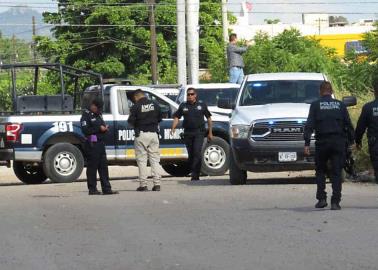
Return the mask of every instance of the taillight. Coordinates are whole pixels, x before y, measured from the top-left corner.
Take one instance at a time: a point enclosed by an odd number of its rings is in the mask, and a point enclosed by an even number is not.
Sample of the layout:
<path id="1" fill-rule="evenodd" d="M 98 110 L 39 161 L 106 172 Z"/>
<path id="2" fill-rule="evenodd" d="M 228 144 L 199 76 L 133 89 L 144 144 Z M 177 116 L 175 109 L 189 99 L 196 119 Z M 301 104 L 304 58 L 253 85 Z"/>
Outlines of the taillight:
<path id="1" fill-rule="evenodd" d="M 17 142 L 19 138 L 21 131 L 22 124 L 16 124 L 12 123 L 10 124 L 6 124 L 6 138 L 8 142 Z"/>

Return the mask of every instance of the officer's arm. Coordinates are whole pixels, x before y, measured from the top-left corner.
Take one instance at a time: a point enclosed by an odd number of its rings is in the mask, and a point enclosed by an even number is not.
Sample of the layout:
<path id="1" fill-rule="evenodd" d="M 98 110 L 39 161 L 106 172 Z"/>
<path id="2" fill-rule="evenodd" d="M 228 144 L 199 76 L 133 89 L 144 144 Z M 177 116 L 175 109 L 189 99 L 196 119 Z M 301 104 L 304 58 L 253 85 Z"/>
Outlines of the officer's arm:
<path id="1" fill-rule="evenodd" d="M 137 108 L 137 104 L 135 104 L 131 107 L 130 112 L 130 114 L 128 119 L 128 123 L 131 127 L 135 127 L 136 119 Z"/>
<path id="2" fill-rule="evenodd" d="M 304 131 L 304 134 L 305 146 L 310 146 L 311 138 L 313 132 L 315 127 L 315 106 L 313 102 L 310 107 L 309 114 L 306 123 Z"/>
<path id="3" fill-rule="evenodd" d="M 182 103 L 177 110 L 173 115 L 173 121 L 171 131 L 173 133 L 177 126 L 179 122 L 179 120 L 183 115 L 183 103 Z"/>
<path id="4" fill-rule="evenodd" d="M 155 103 L 155 107 L 157 111 L 158 118 L 158 122 L 161 122 L 163 118 L 163 114 L 160 106 L 156 101 Z"/>
<path id="5" fill-rule="evenodd" d="M 355 134 L 355 140 L 357 145 L 361 145 L 362 141 L 362 138 L 367 128 L 368 112 L 366 104 L 362 109 L 361 114 L 358 120 L 356 129 Z"/>
<path id="6" fill-rule="evenodd" d="M 212 135 L 212 126 L 213 126 L 211 117 L 212 115 L 208 109 L 207 105 L 205 103 L 204 105 L 204 114 L 207 120 L 208 124 L 209 135 L 213 136 Z"/>
<path id="7" fill-rule="evenodd" d="M 344 123 L 346 130 L 347 134 L 348 142 L 350 145 L 353 145 L 355 141 L 355 134 L 353 125 L 351 120 L 350 117 L 349 113 L 346 106 L 343 106 L 344 110 Z"/>
<path id="8" fill-rule="evenodd" d="M 82 116 L 80 121 L 81 125 L 82 132 L 83 132 L 85 136 L 87 136 L 99 133 L 100 131 L 100 126 L 93 126 L 91 120 L 90 114 L 88 113 L 84 113 Z"/>

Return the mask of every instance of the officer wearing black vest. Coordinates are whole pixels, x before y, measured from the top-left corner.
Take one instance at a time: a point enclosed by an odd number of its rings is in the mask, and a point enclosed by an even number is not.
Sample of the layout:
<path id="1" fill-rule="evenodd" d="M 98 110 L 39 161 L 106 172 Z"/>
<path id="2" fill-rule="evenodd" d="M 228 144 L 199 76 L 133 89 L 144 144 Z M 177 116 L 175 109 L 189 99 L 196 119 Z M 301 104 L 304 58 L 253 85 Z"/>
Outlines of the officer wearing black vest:
<path id="1" fill-rule="evenodd" d="M 374 170 L 376 183 L 378 183 L 378 77 L 373 82 L 373 87 L 375 96 L 375 100 L 364 105 L 356 127 L 356 143 L 357 149 L 361 149 L 362 145 L 362 139 L 364 134 L 367 128 L 367 134 L 368 142 L 370 157 Z"/>
<path id="2" fill-rule="evenodd" d="M 316 196 L 318 203 L 314 206 L 317 208 L 323 208 L 327 206 L 326 179 L 327 164 L 329 160 L 331 164 L 331 179 L 333 192 L 331 200 L 331 210 L 341 210 L 340 204 L 342 185 L 341 173 L 345 163 L 346 147 L 348 140 L 354 142 L 354 130 L 346 107 L 341 101 L 337 100 L 332 97 L 332 85 L 328 82 L 322 82 L 320 89 L 320 99 L 311 104 L 309 113 L 305 128 L 304 134 L 305 146 L 304 151 L 305 155 L 310 155 L 310 143 L 313 132 L 315 130 L 316 148 L 315 156 L 316 170 L 317 192 Z"/>
<path id="3" fill-rule="evenodd" d="M 149 100 L 141 89 L 137 89 L 134 93 L 133 97 L 135 102 L 130 111 L 128 122 L 134 128 L 135 134 L 135 138 L 134 143 L 136 159 L 139 170 L 139 181 L 140 185 L 137 189 L 137 191 L 148 191 L 147 182 L 148 175 L 147 174 L 147 162 L 149 161 L 151 168 L 151 173 L 153 177 L 153 181 L 154 185 L 152 189 L 154 191 L 160 191 L 161 189 L 160 181 L 161 177 L 160 172 L 160 166 L 159 135 L 158 137 L 159 129 L 159 123 L 162 119 L 162 114 L 160 106 L 156 102 Z"/>
<path id="4" fill-rule="evenodd" d="M 184 129 L 184 141 L 188 152 L 189 162 L 191 169 L 191 180 L 194 181 L 199 180 L 201 165 L 202 153 L 202 148 L 206 131 L 204 118 L 206 118 L 208 122 L 208 134 L 207 136 L 209 141 L 213 139 L 211 114 L 208 109 L 205 103 L 197 100 L 197 94 L 195 88 L 187 88 L 187 102 L 181 103 L 178 109 L 173 116 L 174 120 L 172 125 L 171 134 L 174 134 L 180 118 L 184 117 L 183 125 Z"/>
<path id="5" fill-rule="evenodd" d="M 85 148 L 85 153 L 87 161 L 87 184 L 89 191 L 89 195 L 98 195 L 102 194 L 97 190 L 97 170 L 99 173 L 103 195 L 119 194 L 117 192 L 112 190 L 109 180 L 109 175 L 108 170 L 106 153 L 104 140 L 109 128 L 104 122 L 101 111 L 103 107 L 103 101 L 97 97 L 91 103 L 88 109 L 84 110 L 80 122 L 82 131 L 86 137 Z"/>

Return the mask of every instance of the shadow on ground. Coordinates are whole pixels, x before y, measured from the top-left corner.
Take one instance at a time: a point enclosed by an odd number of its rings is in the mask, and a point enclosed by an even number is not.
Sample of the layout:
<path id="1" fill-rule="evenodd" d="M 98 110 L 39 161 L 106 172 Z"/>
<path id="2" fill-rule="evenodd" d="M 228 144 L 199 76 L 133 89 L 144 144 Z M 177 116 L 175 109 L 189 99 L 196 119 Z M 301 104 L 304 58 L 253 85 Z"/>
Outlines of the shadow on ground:
<path id="1" fill-rule="evenodd" d="M 296 177 L 292 178 L 271 178 L 251 179 L 247 180 L 247 185 L 281 185 L 288 184 L 286 185 L 297 184 L 315 184 L 316 182 L 314 177 Z M 216 179 L 210 179 L 202 178 L 202 180 L 198 181 L 178 181 L 179 184 L 183 184 L 193 186 L 204 186 L 225 185 L 230 185 L 229 180 L 228 178 Z"/>

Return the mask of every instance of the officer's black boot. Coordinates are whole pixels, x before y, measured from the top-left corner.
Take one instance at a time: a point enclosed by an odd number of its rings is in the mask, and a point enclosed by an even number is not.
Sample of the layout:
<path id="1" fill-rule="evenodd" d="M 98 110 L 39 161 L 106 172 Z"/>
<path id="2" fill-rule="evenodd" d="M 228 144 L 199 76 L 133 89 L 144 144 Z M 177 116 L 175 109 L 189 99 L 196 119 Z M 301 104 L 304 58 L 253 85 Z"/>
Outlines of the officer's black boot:
<path id="1" fill-rule="evenodd" d="M 141 187 L 143 186 L 141 186 L 139 187 L 135 190 L 141 192 L 148 191 L 148 187 L 146 186 Z"/>
<path id="2" fill-rule="evenodd" d="M 160 191 L 161 190 L 161 186 L 159 185 L 154 185 L 152 189 L 152 191 Z"/>
<path id="3" fill-rule="evenodd" d="M 88 194 L 91 195 L 101 195 L 102 193 L 100 191 L 96 190 L 91 190 L 91 192 L 90 190 Z"/>
<path id="4" fill-rule="evenodd" d="M 103 191 L 103 195 L 110 195 L 119 194 L 119 192 L 117 191 L 109 190 L 107 191 Z"/>
<path id="5" fill-rule="evenodd" d="M 327 201 L 326 199 L 321 199 L 316 203 L 315 208 L 324 208 L 328 206 Z"/>
<path id="6" fill-rule="evenodd" d="M 331 210 L 341 210 L 341 208 L 339 202 L 331 202 Z"/>

